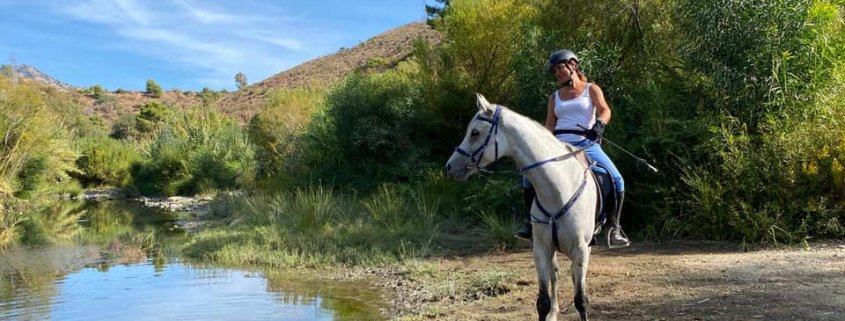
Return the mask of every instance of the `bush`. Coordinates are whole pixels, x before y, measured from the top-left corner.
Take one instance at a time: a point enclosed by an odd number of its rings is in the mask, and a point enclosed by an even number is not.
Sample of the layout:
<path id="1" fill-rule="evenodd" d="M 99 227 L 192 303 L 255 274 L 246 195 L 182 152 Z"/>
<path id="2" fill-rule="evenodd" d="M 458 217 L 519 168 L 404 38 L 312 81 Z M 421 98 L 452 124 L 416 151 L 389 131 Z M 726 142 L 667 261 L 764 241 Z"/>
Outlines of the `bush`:
<path id="1" fill-rule="evenodd" d="M 665 228 L 681 235 L 718 239 L 739 239 L 751 242 L 800 242 L 810 237 L 843 237 L 844 200 L 837 181 L 844 156 L 841 151 L 843 124 L 839 121 L 843 108 L 841 97 L 845 46 L 841 8 L 828 1 L 754 1 L 753 5 L 728 1 L 702 3 L 681 1 L 682 31 L 688 36 L 682 53 L 688 72 L 683 79 L 699 100 L 698 126 L 708 128 L 691 154 L 681 161 L 684 167 L 682 178 L 689 190 L 689 197 L 675 205 L 685 209 L 681 216 L 667 213 L 658 217 Z M 709 23 L 716 18 L 720 23 Z"/>
<path id="2" fill-rule="evenodd" d="M 314 89 L 280 89 L 271 92 L 268 103 L 250 121 L 248 128 L 249 137 L 251 142 L 256 145 L 256 157 L 258 169 L 257 175 L 263 179 L 279 180 L 284 179 L 295 171 L 286 168 L 288 159 L 297 153 L 296 144 L 298 138 L 305 130 L 310 123 L 313 115 L 322 108 L 324 97 L 323 91 Z"/>
<path id="3" fill-rule="evenodd" d="M 146 83 L 146 94 L 154 98 L 158 98 L 161 97 L 162 91 L 162 90 L 161 86 L 151 79 L 148 79 Z"/>
<path id="4" fill-rule="evenodd" d="M 430 144 L 425 137 L 418 135 L 421 114 L 418 107 L 421 93 L 419 83 L 414 80 L 415 66 L 406 64 L 398 69 L 381 74 L 355 74 L 349 77 L 327 95 L 325 113 L 317 116 L 304 134 L 302 152 L 297 156 L 296 165 L 310 173 L 312 179 L 318 179 L 331 185 L 364 192 L 384 182 L 408 182 L 420 177 L 428 165 L 424 161 Z"/>
<path id="5" fill-rule="evenodd" d="M 246 134 L 235 121 L 220 114 L 212 109 L 202 107 L 176 112 L 165 120 L 162 129 L 156 132 L 146 150 L 145 161 L 132 166 L 133 185 L 144 195 L 191 195 L 221 189 L 232 189 L 248 187 L 254 183 L 255 171 L 254 146 L 249 142 Z"/>
<path id="6" fill-rule="evenodd" d="M 15 85 L 5 78 L 0 77 L 0 133 L 4 133 L 0 145 L 0 197 L 14 195 L 18 197 L 33 198 L 43 192 L 51 191 L 70 180 L 68 174 L 76 171 L 74 164 L 76 155 L 71 146 L 71 132 L 66 126 L 80 113 L 78 106 L 66 103 L 71 99 L 57 92 L 42 91 L 37 85 L 22 83 Z"/>
<path id="7" fill-rule="evenodd" d="M 98 85 L 93 85 L 95 86 L 90 87 L 90 91 L 93 98 L 97 100 L 99 100 L 103 98 L 106 94 L 106 92 L 102 86 Z"/>
<path id="8" fill-rule="evenodd" d="M 141 160 L 140 154 L 136 151 L 134 146 L 129 143 L 122 141 L 118 141 L 103 136 L 97 137 L 85 138 L 79 142 L 79 147 L 81 157 L 77 159 L 76 163 L 82 174 L 79 175 L 79 179 L 83 184 L 90 185 L 106 185 L 118 187 L 124 187 L 128 185 L 131 180 L 131 176 L 130 169 L 132 164 Z"/>
<path id="9" fill-rule="evenodd" d="M 150 133 L 158 129 L 163 121 L 167 118 L 170 108 L 156 101 L 150 101 L 141 106 L 138 114 L 135 118 L 135 128 L 140 133 Z"/>

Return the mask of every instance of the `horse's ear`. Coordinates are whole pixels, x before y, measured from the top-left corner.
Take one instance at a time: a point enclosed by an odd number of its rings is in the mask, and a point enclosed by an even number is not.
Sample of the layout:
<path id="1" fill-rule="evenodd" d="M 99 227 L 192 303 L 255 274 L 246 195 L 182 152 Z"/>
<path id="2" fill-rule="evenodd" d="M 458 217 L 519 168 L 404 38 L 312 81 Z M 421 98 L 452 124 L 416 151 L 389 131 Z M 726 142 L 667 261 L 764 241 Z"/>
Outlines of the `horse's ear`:
<path id="1" fill-rule="evenodd" d="M 495 109 L 486 99 L 482 94 L 476 93 L 477 99 L 477 105 L 479 109 L 478 110 L 491 115 L 494 113 Z"/>

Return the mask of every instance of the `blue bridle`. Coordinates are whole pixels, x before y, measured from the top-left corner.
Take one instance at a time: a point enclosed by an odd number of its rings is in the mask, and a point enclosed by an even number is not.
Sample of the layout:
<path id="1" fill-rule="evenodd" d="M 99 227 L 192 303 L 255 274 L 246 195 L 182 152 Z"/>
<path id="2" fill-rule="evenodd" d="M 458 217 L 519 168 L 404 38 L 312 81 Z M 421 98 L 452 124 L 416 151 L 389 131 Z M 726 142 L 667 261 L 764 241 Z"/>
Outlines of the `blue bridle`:
<path id="1" fill-rule="evenodd" d="M 490 128 L 483 144 L 476 149 L 471 153 L 466 151 L 459 146 L 455 148 L 455 151 L 460 154 L 469 158 L 476 168 L 480 168 L 481 155 L 482 155 L 492 139 L 494 143 L 494 162 L 499 159 L 498 150 L 498 142 L 496 138 L 498 131 L 499 122 L 501 113 L 501 106 L 496 105 L 496 109 L 492 118 L 487 118 L 480 115 L 476 115 L 476 119 L 487 122 L 491 124 Z"/>

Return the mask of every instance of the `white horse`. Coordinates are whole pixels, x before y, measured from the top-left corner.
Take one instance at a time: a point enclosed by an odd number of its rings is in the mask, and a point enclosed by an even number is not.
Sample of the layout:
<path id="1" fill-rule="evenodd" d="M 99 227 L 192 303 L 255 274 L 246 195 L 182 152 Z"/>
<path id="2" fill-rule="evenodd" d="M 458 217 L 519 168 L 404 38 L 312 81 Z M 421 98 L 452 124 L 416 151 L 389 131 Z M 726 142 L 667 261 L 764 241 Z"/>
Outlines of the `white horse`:
<path id="1" fill-rule="evenodd" d="M 537 197 L 531 208 L 533 228 L 533 252 L 539 287 L 537 306 L 540 321 L 556 320 L 560 312 L 557 300 L 557 251 L 564 253 L 571 261 L 571 269 L 575 295 L 574 302 L 582 320 L 587 320 L 588 298 L 586 288 L 586 277 L 590 252 L 590 245 L 595 227 L 597 203 L 599 192 L 583 152 L 558 140 L 545 128 L 538 123 L 504 107 L 490 104 L 482 95 L 477 94 L 478 113 L 469 123 L 464 139 L 449 159 L 446 166 L 447 175 L 458 180 L 465 180 L 480 169 L 502 157 L 512 157 L 519 168 L 536 189 Z"/>

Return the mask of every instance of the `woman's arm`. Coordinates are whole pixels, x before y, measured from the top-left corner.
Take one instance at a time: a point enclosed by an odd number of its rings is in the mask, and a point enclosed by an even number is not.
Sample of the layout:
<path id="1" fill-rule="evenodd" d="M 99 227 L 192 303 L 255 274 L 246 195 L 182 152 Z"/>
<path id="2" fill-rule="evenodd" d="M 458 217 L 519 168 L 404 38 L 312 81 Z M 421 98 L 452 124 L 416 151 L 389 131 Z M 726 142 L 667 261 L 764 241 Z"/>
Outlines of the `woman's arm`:
<path id="1" fill-rule="evenodd" d="M 545 123 L 545 127 L 551 132 L 554 132 L 557 121 L 556 113 L 555 115 L 554 110 L 554 100 L 555 102 L 554 95 L 558 94 L 555 90 L 549 97 L 547 111 L 547 115 Z"/>
<path id="2" fill-rule="evenodd" d="M 590 86 L 590 96 L 592 101 L 595 108 L 596 116 L 597 120 L 601 120 L 604 124 L 608 124 L 611 118 L 611 110 L 604 97 L 603 93 L 601 89 L 598 85 L 594 84 Z"/>

